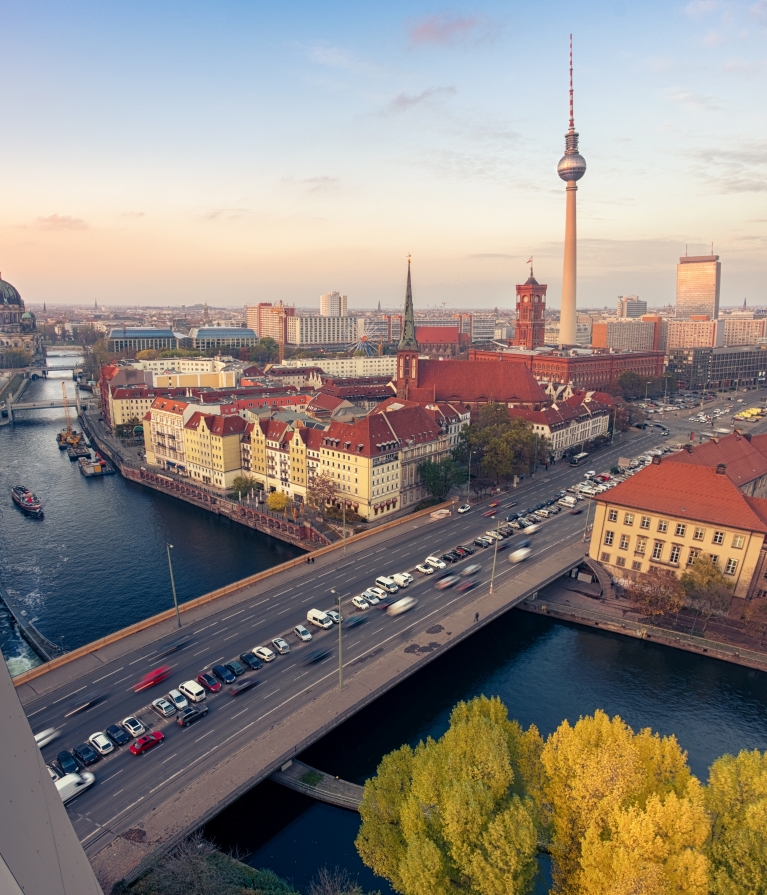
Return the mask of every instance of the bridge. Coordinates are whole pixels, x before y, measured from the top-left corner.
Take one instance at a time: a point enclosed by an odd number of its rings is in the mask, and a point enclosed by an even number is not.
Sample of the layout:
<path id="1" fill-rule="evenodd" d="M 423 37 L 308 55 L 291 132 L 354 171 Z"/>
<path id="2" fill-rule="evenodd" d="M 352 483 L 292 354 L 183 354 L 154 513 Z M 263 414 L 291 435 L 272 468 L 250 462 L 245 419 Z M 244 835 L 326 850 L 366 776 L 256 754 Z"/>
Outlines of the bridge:
<path id="1" fill-rule="evenodd" d="M 3 409 L 7 412 L 7 422 L 13 422 L 14 415 L 23 411 L 29 411 L 55 409 L 62 409 L 66 406 L 63 397 L 58 399 L 48 401 L 30 402 L 23 402 L 15 403 L 11 400 L 7 401 Z M 74 403 L 77 416 L 81 413 L 82 406 L 79 393 L 75 388 L 75 396 Z M 74 402 L 68 401 L 70 406 Z"/>

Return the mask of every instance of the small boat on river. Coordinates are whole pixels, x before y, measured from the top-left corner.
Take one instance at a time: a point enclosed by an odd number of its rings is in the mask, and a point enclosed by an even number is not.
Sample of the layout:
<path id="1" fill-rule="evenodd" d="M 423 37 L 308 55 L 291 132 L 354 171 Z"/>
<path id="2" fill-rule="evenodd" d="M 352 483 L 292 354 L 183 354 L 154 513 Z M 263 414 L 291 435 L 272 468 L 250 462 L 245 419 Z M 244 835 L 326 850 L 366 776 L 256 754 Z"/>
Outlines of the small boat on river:
<path id="1" fill-rule="evenodd" d="M 42 502 L 34 493 L 24 486 L 19 485 L 12 488 L 11 493 L 13 501 L 19 508 L 25 514 L 39 518 L 43 517 L 43 506 Z"/>
<path id="2" fill-rule="evenodd" d="M 80 458 L 78 462 L 81 474 L 86 477 L 99 477 L 113 474 L 117 471 L 105 462 L 99 455 L 95 460 L 91 461 L 90 459 Z"/>

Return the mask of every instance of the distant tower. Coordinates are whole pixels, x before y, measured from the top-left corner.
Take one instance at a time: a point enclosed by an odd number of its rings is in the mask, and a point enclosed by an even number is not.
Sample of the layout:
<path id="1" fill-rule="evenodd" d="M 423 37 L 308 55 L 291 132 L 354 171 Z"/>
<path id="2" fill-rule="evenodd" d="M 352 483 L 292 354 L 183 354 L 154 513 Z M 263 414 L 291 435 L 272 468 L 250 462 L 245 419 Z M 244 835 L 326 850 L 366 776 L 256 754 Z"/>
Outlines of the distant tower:
<path id="1" fill-rule="evenodd" d="M 577 268 L 576 183 L 586 173 L 586 161 L 578 152 L 578 143 L 579 135 L 574 129 L 572 62 L 572 35 L 570 35 L 570 79 L 569 102 L 570 107 L 569 128 L 565 137 L 566 143 L 565 154 L 558 163 L 557 170 L 559 176 L 567 183 L 566 192 L 566 223 L 559 342 L 563 345 L 576 345 L 576 282 Z"/>
<path id="2" fill-rule="evenodd" d="M 209 310 L 206 301 L 204 304 L 203 319 L 203 323 L 208 324 L 210 323 L 210 319 Z"/>
<path id="3" fill-rule="evenodd" d="M 533 349 L 545 345 L 545 312 L 547 285 L 540 284 L 535 280 L 531 263 L 530 276 L 524 284 L 516 286 L 516 312 L 517 318 L 514 338 L 512 344 L 529 349 Z"/>
<path id="4" fill-rule="evenodd" d="M 407 397 L 410 386 L 418 387 L 418 363 L 419 347 L 416 340 L 410 266 L 410 258 L 408 254 L 408 267 L 405 305 L 402 324 L 402 332 L 397 351 L 397 393 L 399 397 Z"/>

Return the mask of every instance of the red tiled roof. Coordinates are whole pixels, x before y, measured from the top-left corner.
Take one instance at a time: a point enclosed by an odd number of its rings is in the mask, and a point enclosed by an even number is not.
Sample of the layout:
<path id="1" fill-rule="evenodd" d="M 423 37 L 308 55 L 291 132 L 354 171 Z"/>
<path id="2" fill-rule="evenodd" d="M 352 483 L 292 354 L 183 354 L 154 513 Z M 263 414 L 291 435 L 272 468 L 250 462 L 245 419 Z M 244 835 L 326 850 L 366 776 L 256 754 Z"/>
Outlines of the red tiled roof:
<path id="1" fill-rule="evenodd" d="M 225 416 L 206 414 L 197 410 L 190 418 L 184 428 L 198 430 L 203 418 L 210 433 L 219 436 L 225 436 L 233 434 L 241 434 L 246 430 L 247 424 L 243 418 L 237 415 L 231 415 Z"/>
<path id="2" fill-rule="evenodd" d="M 418 360 L 418 388 L 411 388 L 408 398 L 418 401 L 485 403 L 496 401 L 507 403 L 546 403 L 546 394 L 527 366 L 520 364 L 500 364 L 495 361 L 443 360 Z"/>
<path id="3" fill-rule="evenodd" d="M 152 405 L 152 409 L 168 412 L 181 413 L 189 406 L 189 402 L 182 401 L 172 398 L 163 398 L 156 398 Z"/>
<path id="4" fill-rule="evenodd" d="M 668 457 L 668 462 L 700 466 L 715 467 L 720 464 L 726 464 L 726 475 L 737 487 L 742 487 L 750 482 L 767 474 L 767 435 L 754 436 L 751 440 L 738 434 L 731 434 L 717 440 L 711 440 L 693 447 L 691 452 L 685 449 Z"/>
<path id="5" fill-rule="evenodd" d="M 379 406 L 364 418 L 349 423 L 334 421 L 326 431 L 318 433 L 319 437 L 315 448 L 325 448 L 363 456 L 374 457 L 415 444 L 427 443 L 438 438 L 440 434 L 440 426 L 419 406 L 410 406 L 400 409 L 381 410 Z"/>
<path id="6" fill-rule="evenodd" d="M 315 395 L 307 406 L 307 412 L 320 411 L 333 411 L 340 405 L 344 403 L 344 399 L 333 395 L 328 394 L 323 391 L 321 391 Z"/>
<path id="7" fill-rule="evenodd" d="M 453 345 L 458 343 L 459 339 L 459 330 L 457 326 L 416 326 L 416 340 L 419 344 L 436 343 L 450 344 Z"/>
<path id="8" fill-rule="evenodd" d="M 767 500 L 746 497 L 727 475 L 717 474 L 715 468 L 674 462 L 665 458 L 660 464 L 654 463 L 618 486 L 593 498 L 598 501 L 676 518 L 685 518 L 710 524 L 719 524 L 737 529 L 767 533 Z"/>

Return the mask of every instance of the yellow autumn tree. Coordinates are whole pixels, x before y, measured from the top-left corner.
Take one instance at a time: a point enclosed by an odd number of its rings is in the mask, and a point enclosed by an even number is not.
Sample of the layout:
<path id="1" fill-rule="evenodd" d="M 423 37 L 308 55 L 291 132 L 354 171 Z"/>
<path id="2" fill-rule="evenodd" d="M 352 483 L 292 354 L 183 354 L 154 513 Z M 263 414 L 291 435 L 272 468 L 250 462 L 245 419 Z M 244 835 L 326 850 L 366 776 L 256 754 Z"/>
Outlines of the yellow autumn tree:
<path id="1" fill-rule="evenodd" d="M 447 895 L 458 891 L 473 895 L 522 895 L 531 891 L 536 872 L 537 812 L 528 791 L 540 776 L 539 754 L 543 744 L 535 727 L 524 732 L 518 723 L 509 720 L 501 700 L 481 697 L 455 707 L 448 730 L 438 742 L 430 738 L 413 749 L 405 746 L 384 758 L 375 777 L 367 781 L 360 810 L 362 823 L 356 844 L 363 861 L 405 895 Z"/>
<path id="2" fill-rule="evenodd" d="M 743 751 L 736 756 L 724 755 L 711 765 L 708 784 L 704 793 L 711 824 L 708 853 L 711 864 L 711 892 L 715 895 L 765 895 L 767 891 L 767 754 L 755 750 L 750 752 Z"/>

